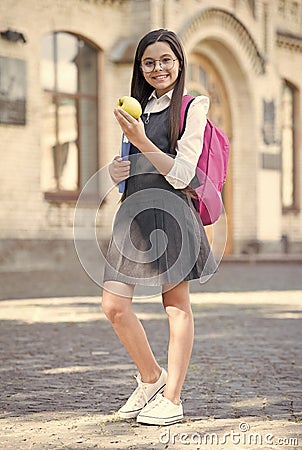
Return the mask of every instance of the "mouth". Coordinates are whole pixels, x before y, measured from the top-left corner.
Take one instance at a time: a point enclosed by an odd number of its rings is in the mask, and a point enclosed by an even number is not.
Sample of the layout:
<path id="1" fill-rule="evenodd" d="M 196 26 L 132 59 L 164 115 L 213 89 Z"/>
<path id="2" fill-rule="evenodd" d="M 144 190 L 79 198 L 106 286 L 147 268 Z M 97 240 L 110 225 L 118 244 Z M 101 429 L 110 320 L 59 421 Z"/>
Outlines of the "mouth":
<path id="1" fill-rule="evenodd" d="M 156 76 L 153 76 L 152 78 L 157 81 L 162 81 L 167 79 L 168 77 L 168 75 L 160 75 Z"/>

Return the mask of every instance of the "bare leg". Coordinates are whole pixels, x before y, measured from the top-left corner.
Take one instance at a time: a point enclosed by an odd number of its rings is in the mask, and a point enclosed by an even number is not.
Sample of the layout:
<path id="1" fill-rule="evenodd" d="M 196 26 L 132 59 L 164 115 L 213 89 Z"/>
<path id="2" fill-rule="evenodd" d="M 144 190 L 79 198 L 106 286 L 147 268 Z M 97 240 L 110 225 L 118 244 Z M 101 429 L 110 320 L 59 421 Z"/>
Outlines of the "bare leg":
<path id="1" fill-rule="evenodd" d="M 176 404 L 180 402 L 181 391 L 186 375 L 192 351 L 194 336 L 194 321 L 190 303 L 189 292 L 189 282 L 183 282 L 170 290 L 162 293 L 163 300 L 163 304 L 168 315 L 170 330 L 170 336 L 168 354 L 168 377 L 166 386 L 163 395 Z M 165 291 L 168 286 L 164 286 Z"/>
<path id="2" fill-rule="evenodd" d="M 157 381 L 161 373 L 161 369 L 157 362 L 151 349 L 143 326 L 134 313 L 132 309 L 132 301 L 134 286 L 118 282 L 106 281 L 104 285 L 102 301 L 102 307 L 105 314 L 111 323 L 117 335 L 132 359 L 141 375 L 142 381 L 146 383 L 153 383 Z"/>

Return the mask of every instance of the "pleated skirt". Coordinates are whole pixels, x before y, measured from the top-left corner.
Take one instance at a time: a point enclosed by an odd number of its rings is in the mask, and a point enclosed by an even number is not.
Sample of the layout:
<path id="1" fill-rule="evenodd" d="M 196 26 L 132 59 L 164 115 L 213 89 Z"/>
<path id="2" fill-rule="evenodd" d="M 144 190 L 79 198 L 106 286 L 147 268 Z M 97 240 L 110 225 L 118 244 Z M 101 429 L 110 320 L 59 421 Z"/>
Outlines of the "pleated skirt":
<path id="1" fill-rule="evenodd" d="M 119 281 L 129 284 L 147 286 L 160 286 L 164 284 L 172 284 L 207 277 L 217 271 L 217 265 L 211 250 L 203 225 L 191 199 L 188 195 L 173 187 L 159 174 L 133 176 L 127 180 L 126 197 L 120 205 L 115 217 L 112 236 L 108 248 L 104 273 L 104 281 Z"/>

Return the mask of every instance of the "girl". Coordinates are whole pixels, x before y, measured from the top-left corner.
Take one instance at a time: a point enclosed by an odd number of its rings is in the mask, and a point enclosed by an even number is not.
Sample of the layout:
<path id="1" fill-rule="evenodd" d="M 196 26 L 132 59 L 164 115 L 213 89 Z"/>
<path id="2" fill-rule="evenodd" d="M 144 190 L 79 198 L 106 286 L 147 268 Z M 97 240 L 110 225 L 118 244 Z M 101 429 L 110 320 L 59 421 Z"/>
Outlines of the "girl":
<path id="1" fill-rule="evenodd" d="M 126 189 L 116 216 L 105 269 L 102 308 L 119 338 L 137 367 L 139 373 L 137 377 L 138 386 L 125 404 L 118 410 L 121 418 L 136 418 L 139 423 L 166 425 L 178 422 L 183 418 L 181 394 L 192 350 L 194 327 L 189 295 L 189 281 L 214 273 L 216 266 L 203 226 L 192 202 L 193 189 L 188 186 L 194 177 L 197 163 L 201 151 L 209 101 L 204 95 L 195 98 L 189 109 L 183 134 L 179 135 L 181 106 L 185 88 L 186 58 L 180 41 L 173 31 L 159 29 L 148 33 L 140 41 L 136 51 L 132 76 L 131 93 L 142 105 L 143 113 L 141 120 L 136 120 L 120 108 L 115 109 L 114 114 L 124 134 L 131 143 L 129 162 L 116 155 L 108 170 L 115 183 L 126 180 Z M 168 371 L 159 366 L 149 344 L 143 327 L 131 308 L 134 287 L 138 284 L 148 286 L 161 286 L 163 305 L 168 316 L 170 333 L 168 352 Z"/>

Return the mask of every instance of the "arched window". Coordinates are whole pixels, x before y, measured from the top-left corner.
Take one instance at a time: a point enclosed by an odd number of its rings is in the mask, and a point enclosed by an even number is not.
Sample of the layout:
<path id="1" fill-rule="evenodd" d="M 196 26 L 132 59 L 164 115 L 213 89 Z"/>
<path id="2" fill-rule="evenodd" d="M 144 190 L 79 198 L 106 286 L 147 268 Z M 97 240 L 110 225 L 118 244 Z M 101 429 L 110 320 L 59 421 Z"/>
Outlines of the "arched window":
<path id="1" fill-rule="evenodd" d="M 191 95 L 206 95 L 210 97 L 210 105 L 209 118 L 213 120 L 217 126 L 221 127 L 224 131 L 229 132 L 230 125 L 229 124 L 230 121 L 229 116 L 227 95 L 222 81 L 214 66 L 205 56 L 192 53 L 189 58 L 188 71 L 188 90 Z"/>
<path id="2" fill-rule="evenodd" d="M 95 172 L 98 168 L 98 107 L 97 95 L 98 89 L 98 51 L 94 46 L 75 35 L 63 32 L 46 34 L 43 39 L 42 50 L 41 82 L 44 90 L 43 99 L 42 130 L 42 170 L 41 183 L 46 199 L 58 201 L 62 200 L 75 200 L 84 184 Z"/>
<path id="3" fill-rule="evenodd" d="M 296 183 L 296 172 L 295 168 L 296 164 L 296 138 L 295 134 L 296 116 L 295 110 L 296 108 L 296 104 L 297 90 L 293 85 L 284 80 L 282 98 L 282 202 L 283 212 L 291 211 L 297 208 Z"/>

